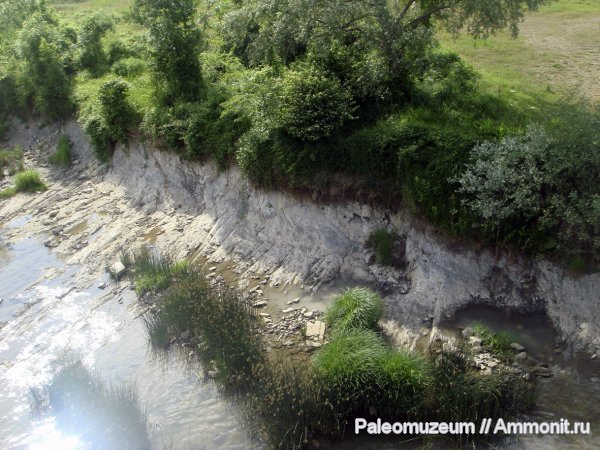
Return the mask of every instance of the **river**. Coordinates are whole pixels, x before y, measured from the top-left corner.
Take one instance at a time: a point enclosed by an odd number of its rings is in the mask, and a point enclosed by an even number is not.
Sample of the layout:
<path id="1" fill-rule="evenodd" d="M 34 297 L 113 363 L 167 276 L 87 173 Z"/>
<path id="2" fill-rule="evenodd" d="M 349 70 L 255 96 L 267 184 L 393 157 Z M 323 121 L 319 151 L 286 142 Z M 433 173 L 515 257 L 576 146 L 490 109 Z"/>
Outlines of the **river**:
<path id="1" fill-rule="evenodd" d="M 80 289 L 75 282 L 75 275 L 86 267 L 65 264 L 44 246 L 40 236 L 24 237 L 7 246 L 2 245 L 0 228 L 0 318 L 4 325 L 0 331 L 0 448 L 18 449 L 80 448 L 76 437 L 65 435 L 55 427 L 52 418 L 34 419 L 29 411 L 28 389 L 48 383 L 61 360 L 76 358 L 97 371 L 104 380 L 135 385 L 148 413 L 151 442 L 154 448 L 233 449 L 261 448 L 261 443 L 249 436 L 241 425 L 234 405 L 222 398 L 212 384 L 196 373 L 176 355 L 170 355 L 167 361 L 156 357 L 149 348 L 134 292 L 127 283 L 117 284 L 104 277 L 87 289 Z M 578 355 L 572 355 L 555 349 L 555 335 L 550 322 L 543 316 L 514 316 L 488 308 L 472 308 L 443 323 L 443 331 L 449 336 L 476 320 L 495 330 L 509 330 L 536 358 L 549 363 L 556 375 L 541 381 L 538 407 L 528 415 L 531 420 L 579 420 L 592 422 L 592 436 L 530 436 L 494 444 L 499 448 L 553 449 L 558 448 L 600 448 L 597 426 L 600 418 L 600 363 Z M 334 444 L 322 442 L 322 447 L 346 448 L 416 448 L 424 446 L 422 442 L 400 444 L 400 440 L 351 439 Z M 311 307 L 323 309 L 339 285 L 309 299 L 301 289 L 286 295 L 303 295 L 313 302 Z M 4 229 L 23 227 L 30 218 L 23 216 L 4 225 Z M 426 443 L 429 448 L 449 448 L 444 441 Z M 104 289 L 98 288 L 98 283 L 107 283 Z M 277 294 L 267 290 L 272 299 Z"/>

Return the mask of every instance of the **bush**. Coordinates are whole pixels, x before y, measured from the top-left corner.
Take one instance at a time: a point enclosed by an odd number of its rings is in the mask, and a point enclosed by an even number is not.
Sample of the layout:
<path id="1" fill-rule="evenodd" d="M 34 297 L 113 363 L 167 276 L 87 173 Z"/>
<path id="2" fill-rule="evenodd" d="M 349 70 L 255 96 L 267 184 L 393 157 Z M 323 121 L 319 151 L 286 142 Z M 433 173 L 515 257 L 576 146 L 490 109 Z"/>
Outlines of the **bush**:
<path id="1" fill-rule="evenodd" d="M 5 73 L 3 69 L 0 69 L 0 139 L 3 138 L 8 130 L 11 115 L 19 110 L 19 96 L 17 84 L 14 74 Z"/>
<path id="2" fill-rule="evenodd" d="M 66 69 L 70 48 L 72 44 L 67 38 L 69 33 L 63 33 L 51 16 L 36 13 L 24 23 L 17 37 L 17 46 L 20 58 L 23 62 L 23 89 L 27 94 L 28 100 L 36 111 L 51 119 L 58 119 L 67 116 L 72 110 L 72 104 L 70 98 L 72 85 L 70 75 Z"/>
<path id="3" fill-rule="evenodd" d="M 48 189 L 47 185 L 43 181 L 39 173 L 36 170 L 31 169 L 21 172 L 17 173 L 15 176 L 15 192 L 31 192 L 44 191 Z"/>
<path id="4" fill-rule="evenodd" d="M 104 72 L 108 68 L 107 57 L 102 45 L 102 39 L 105 34 L 113 28 L 113 22 L 111 18 L 103 13 L 91 13 L 87 12 L 84 17 L 82 26 L 78 37 L 79 57 L 79 62 L 82 68 L 87 69 L 95 76 L 97 76 Z"/>
<path id="5" fill-rule="evenodd" d="M 69 166 L 71 159 L 71 149 L 72 145 L 67 135 L 61 135 L 58 140 L 57 147 L 56 151 L 50 156 L 49 160 L 51 164 L 65 166 Z"/>
<path id="6" fill-rule="evenodd" d="M 368 288 L 356 288 L 348 289 L 345 293 L 336 298 L 332 306 L 327 310 L 325 318 L 326 324 L 336 332 L 347 332 L 354 329 L 363 330 L 368 330 L 376 328 L 378 322 L 383 316 L 384 310 L 383 303 L 379 295 L 369 289 Z"/>
<path id="7" fill-rule="evenodd" d="M 352 119 L 351 97 L 343 88 L 337 78 L 331 78 L 316 68 L 309 66 L 303 67 L 299 66 L 286 72 L 281 81 L 280 107 L 278 113 L 280 124 L 283 130 L 293 137 L 303 141 L 312 142 L 331 136 L 343 126 L 346 121 Z"/>
<path id="8" fill-rule="evenodd" d="M 540 251 L 581 258 L 589 262 L 590 267 L 600 264 L 600 221 L 600 189 L 597 183 L 590 182 L 600 177 L 600 153 L 597 146 L 600 141 L 600 107 L 583 104 L 563 104 L 558 113 L 553 113 L 545 126 L 535 125 L 529 126 L 525 133 L 507 137 L 499 141 L 488 141 L 474 147 L 471 153 L 472 160 L 460 176 L 454 178 L 463 203 L 487 232 L 487 237 L 498 244 L 515 243 L 527 251 Z"/>
<path id="9" fill-rule="evenodd" d="M 100 84 L 97 93 L 82 101 L 80 120 L 91 141 L 97 156 L 102 161 L 109 160 L 117 143 L 127 143 L 129 139 L 129 134 L 139 120 L 138 115 L 128 99 L 129 84 L 120 78 L 110 78 Z"/>
<path id="10" fill-rule="evenodd" d="M 133 57 L 129 57 L 116 61 L 112 66 L 112 71 L 117 75 L 123 77 L 133 77 L 139 75 L 144 72 L 146 68 L 146 64 L 143 60 Z"/>

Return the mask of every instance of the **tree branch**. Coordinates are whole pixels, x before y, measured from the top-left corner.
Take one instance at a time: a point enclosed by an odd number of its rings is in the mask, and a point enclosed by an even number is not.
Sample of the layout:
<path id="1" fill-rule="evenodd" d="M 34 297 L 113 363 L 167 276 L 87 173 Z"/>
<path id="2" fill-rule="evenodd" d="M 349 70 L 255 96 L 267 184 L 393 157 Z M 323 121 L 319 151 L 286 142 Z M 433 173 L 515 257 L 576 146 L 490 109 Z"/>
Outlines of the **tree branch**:
<path id="1" fill-rule="evenodd" d="M 420 16 L 410 21 L 406 26 L 414 28 L 423 22 L 429 19 L 434 14 L 453 7 L 456 4 L 450 3 L 452 4 L 447 4 L 439 6 L 430 10 L 426 12 Z"/>

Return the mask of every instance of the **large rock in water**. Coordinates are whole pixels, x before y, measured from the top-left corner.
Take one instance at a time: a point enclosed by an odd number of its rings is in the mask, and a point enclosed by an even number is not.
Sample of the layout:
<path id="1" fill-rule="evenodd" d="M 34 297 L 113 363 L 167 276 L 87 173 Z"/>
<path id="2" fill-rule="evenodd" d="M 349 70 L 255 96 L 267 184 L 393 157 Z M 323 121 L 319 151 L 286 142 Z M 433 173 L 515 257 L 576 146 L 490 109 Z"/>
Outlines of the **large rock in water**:
<path id="1" fill-rule="evenodd" d="M 125 267 L 121 261 L 116 261 L 111 265 L 109 269 L 111 274 L 118 280 L 124 275 L 126 271 Z"/>

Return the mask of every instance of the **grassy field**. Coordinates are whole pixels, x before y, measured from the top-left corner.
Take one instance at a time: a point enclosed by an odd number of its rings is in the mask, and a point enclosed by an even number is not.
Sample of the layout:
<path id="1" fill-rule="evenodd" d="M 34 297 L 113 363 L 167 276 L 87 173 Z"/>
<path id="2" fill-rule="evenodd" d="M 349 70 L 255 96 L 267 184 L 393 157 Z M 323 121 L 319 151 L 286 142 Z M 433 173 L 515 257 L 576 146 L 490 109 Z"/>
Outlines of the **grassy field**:
<path id="1" fill-rule="evenodd" d="M 528 14 L 522 24 L 520 35 L 514 40 L 508 32 L 503 32 L 484 40 L 477 40 L 463 35 L 454 41 L 448 34 L 440 33 L 439 38 L 443 48 L 456 51 L 480 73 L 483 89 L 508 100 L 520 107 L 542 109 L 565 95 L 580 94 L 594 101 L 600 100 L 600 0 L 556 0 L 534 13 Z M 106 0 L 58 1 L 49 2 L 68 20 L 73 20 L 81 11 L 92 10 L 120 14 L 128 11 L 132 0 Z M 147 80 L 143 79 L 133 83 L 136 103 L 145 103 Z M 118 36 L 126 35 L 138 27 L 128 23 L 119 22 L 114 33 Z"/>
<path id="2" fill-rule="evenodd" d="M 447 33 L 439 36 L 443 47 L 458 52 L 482 75 L 482 84 L 485 89 L 510 100 L 520 106 L 540 108 L 564 95 L 579 94 L 594 101 L 600 100 L 600 0 L 556 0 L 538 11 L 527 15 L 521 27 L 519 36 L 514 40 L 508 32 L 502 32 L 483 41 L 464 36 L 454 40 Z"/>

